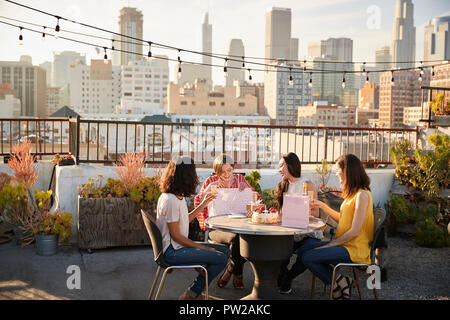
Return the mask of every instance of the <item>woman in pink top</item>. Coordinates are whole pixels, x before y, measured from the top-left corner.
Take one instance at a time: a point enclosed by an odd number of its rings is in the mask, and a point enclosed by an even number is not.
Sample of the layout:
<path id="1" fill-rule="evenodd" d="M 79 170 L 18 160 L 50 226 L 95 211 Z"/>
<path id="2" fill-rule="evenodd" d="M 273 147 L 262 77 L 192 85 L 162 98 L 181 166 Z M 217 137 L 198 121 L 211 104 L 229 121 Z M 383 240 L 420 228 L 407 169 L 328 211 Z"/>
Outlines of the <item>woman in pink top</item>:
<path id="1" fill-rule="evenodd" d="M 248 187 L 254 190 L 246 180 L 242 174 L 233 174 L 234 166 L 234 162 L 232 158 L 226 155 L 220 155 L 213 161 L 213 167 L 215 175 L 208 177 L 202 186 L 200 193 L 194 199 L 195 208 L 200 205 L 205 195 L 209 193 L 212 188 L 237 188 L 241 191 Z M 240 254 L 239 239 L 239 235 L 233 233 L 216 230 L 209 231 L 209 237 L 212 241 L 228 245 L 231 252 L 230 261 L 221 277 L 218 280 L 218 285 L 221 289 L 229 282 L 232 273 L 234 275 L 233 284 L 234 288 L 243 289 L 243 266 L 246 261 Z M 208 208 L 206 207 L 197 215 L 197 219 L 202 230 L 209 230 L 204 223 L 208 217 Z"/>

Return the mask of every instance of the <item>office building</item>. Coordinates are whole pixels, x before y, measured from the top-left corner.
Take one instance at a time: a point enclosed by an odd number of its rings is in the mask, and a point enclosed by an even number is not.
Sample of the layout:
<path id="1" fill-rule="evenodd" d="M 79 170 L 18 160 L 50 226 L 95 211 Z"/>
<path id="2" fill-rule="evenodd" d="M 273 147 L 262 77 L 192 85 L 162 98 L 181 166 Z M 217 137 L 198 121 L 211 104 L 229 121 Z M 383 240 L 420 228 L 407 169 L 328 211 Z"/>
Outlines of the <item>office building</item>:
<path id="1" fill-rule="evenodd" d="M 406 68 L 414 66 L 416 45 L 415 43 L 416 33 L 416 29 L 414 26 L 414 6 L 411 0 L 397 0 L 391 38 L 391 51 L 393 67 L 396 68 Z M 402 62 L 409 62 L 407 63 L 400 63 Z"/>
<path id="2" fill-rule="evenodd" d="M 117 47 L 124 51 L 120 53 L 120 65 L 126 65 L 130 62 L 144 59 L 143 54 L 143 46 L 142 42 L 133 40 L 132 38 L 140 39 L 143 39 L 143 13 L 135 8 L 125 7 L 120 10 L 119 21 L 119 33 L 127 36 L 131 38 L 126 38 L 122 37 L 122 40 L 126 40 L 126 42 L 118 42 Z M 138 55 L 134 54 L 138 52 Z"/>
<path id="3" fill-rule="evenodd" d="M 227 70 L 225 74 L 225 86 L 233 86 L 234 80 L 241 81 L 245 81 L 245 72 L 246 74 L 245 64 L 243 65 L 242 57 L 245 57 L 245 51 L 243 43 L 241 39 L 233 39 L 229 41 L 228 50 L 228 59 L 231 59 L 226 62 Z"/>
<path id="4" fill-rule="evenodd" d="M 428 25 L 425 27 L 424 46 L 424 61 L 443 61 L 450 60 L 450 16 L 445 16 L 441 17 L 437 17 L 430 20 Z M 430 65 L 435 64 L 432 62 L 425 62 L 424 65 Z"/>

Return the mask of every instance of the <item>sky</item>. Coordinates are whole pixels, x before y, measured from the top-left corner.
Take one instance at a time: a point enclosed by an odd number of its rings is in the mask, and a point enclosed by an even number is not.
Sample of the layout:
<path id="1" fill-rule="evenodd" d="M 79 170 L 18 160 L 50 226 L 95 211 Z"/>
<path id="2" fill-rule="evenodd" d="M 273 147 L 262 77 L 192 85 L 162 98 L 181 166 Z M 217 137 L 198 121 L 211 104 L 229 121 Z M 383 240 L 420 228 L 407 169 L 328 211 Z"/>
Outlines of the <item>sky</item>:
<path id="1" fill-rule="evenodd" d="M 120 9 L 125 6 L 136 7 L 144 14 L 144 39 L 186 49 L 201 51 L 201 27 L 205 12 L 209 12 L 209 20 L 212 25 L 214 53 L 226 54 L 229 41 L 235 37 L 243 40 L 246 56 L 265 57 L 265 14 L 267 9 L 273 7 L 292 8 L 292 27 L 291 36 L 299 39 L 299 58 L 306 56 L 308 43 L 333 37 L 347 37 L 353 39 L 353 61 L 374 61 L 376 48 L 386 45 L 390 45 L 396 0 L 274 0 L 163 0 L 156 1 L 134 0 L 67 0 L 63 1 L 47 0 L 15 0 L 17 2 L 77 21 L 118 32 L 118 18 Z M 53 60 L 53 51 L 74 50 L 86 54 L 87 60 L 103 58 L 103 53 L 98 54 L 93 47 L 72 43 L 61 39 L 41 41 L 41 36 L 27 31 L 23 31 L 24 45 L 18 46 L 19 29 L 0 24 L 0 60 L 16 61 L 23 54 L 32 55 L 34 65 Z M 416 28 L 416 61 L 423 58 L 423 48 L 424 28 L 430 18 L 450 14 L 450 0 L 413 0 L 414 8 L 414 21 Z M 0 0 L 0 21 L 6 21 L 3 17 L 18 19 L 52 27 L 56 26 L 56 19 Z M 60 22 L 61 29 L 94 34 L 110 38 L 108 34 L 67 22 Z M 223 84 L 223 68 L 213 68 L 213 80 L 215 84 Z M 176 60 L 178 52 L 159 49 L 153 49 L 152 54 L 164 54 Z M 103 47 L 112 45 L 109 41 L 86 39 Z M 263 81 L 263 72 L 252 72 L 253 81 Z M 182 54 L 182 59 L 200 62 L 201 57 Z M 174 77 L 174 63 L 170 63 L 170 79 Z M 223 61 L 214 59 L 213 63 L 223 65 Z"/>

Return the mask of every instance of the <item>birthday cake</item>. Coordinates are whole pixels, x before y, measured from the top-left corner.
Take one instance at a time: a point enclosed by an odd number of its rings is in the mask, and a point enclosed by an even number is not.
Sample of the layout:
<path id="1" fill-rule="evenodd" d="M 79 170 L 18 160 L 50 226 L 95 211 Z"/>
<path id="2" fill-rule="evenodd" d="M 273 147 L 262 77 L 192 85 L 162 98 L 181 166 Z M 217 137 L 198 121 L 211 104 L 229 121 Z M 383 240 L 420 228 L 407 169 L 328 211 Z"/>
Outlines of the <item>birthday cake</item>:
<path id="1" fill-rule="evenodd" d="M 251 218 L 251 222 L 255 223 L 268 224 L 275 224 L 280 222 L 279 220 L 279 216 L 278 211 L 272 208 L 268 209 L 270 210 L 255 209 L 252 214 Z"/>

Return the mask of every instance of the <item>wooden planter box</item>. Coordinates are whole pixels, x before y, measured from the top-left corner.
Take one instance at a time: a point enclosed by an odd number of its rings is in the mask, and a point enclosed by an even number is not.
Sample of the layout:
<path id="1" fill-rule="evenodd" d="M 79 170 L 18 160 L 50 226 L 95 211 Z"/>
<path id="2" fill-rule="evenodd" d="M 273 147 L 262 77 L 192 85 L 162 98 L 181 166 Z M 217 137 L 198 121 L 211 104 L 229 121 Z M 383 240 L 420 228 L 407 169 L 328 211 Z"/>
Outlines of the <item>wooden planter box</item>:
<path id="1" fill-rule="evenodd" d="M 450 127 L 450 115 L 436 115 L 434 120 L 434 124 L 435 126 L 446 127 Z"/>
<path id="2" fill-rule="evenodd" d="M 134 202 L 127 198 L 86 198 L 78 197 L 78 237 L 80 249 L 95 249 L 124 246 L 129 246 L 150 245 L 151 243 L 140 213 Z"/>

